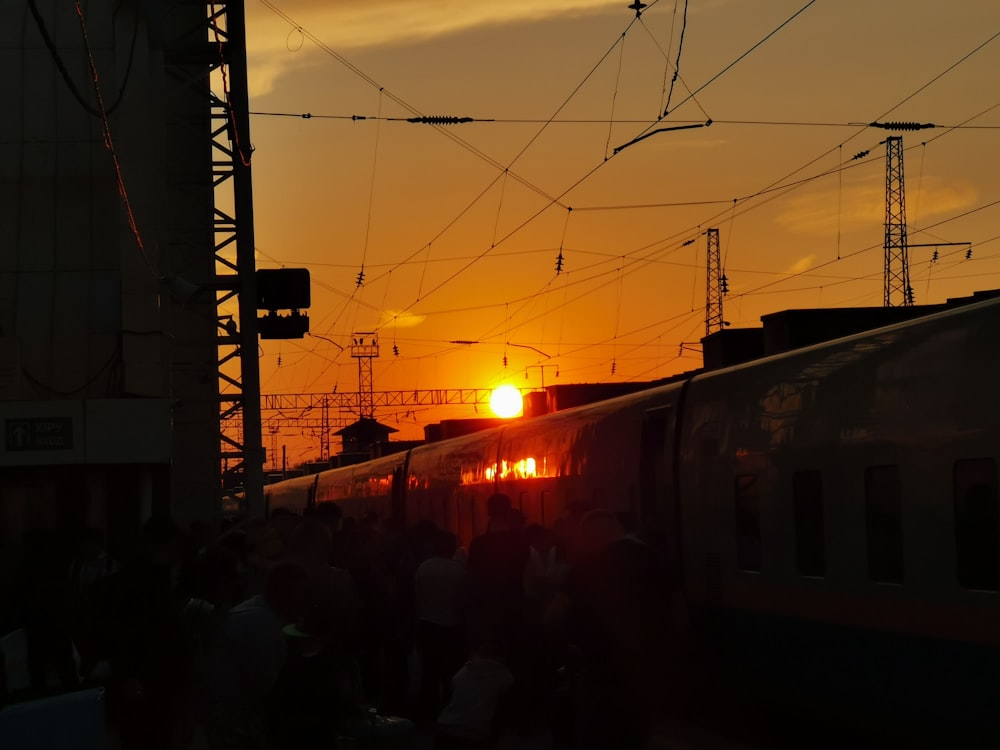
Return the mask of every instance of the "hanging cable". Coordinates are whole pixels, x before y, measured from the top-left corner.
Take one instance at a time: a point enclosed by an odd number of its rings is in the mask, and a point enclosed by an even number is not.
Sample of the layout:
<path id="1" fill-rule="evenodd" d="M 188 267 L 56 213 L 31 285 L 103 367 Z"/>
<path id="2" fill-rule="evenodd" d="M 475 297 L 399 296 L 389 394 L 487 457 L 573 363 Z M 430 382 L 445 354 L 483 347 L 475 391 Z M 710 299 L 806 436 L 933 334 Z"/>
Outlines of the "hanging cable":
<path id="1" fill-rule="evenodd" d="M 490 247 L 492 248 L 496 246 L 497 235 L 498 231 L 500 218 L 502 211 L 507 179 L 507 171 L 505 170 L 503 180 L 501 184 L 499 197 L 493 231 L 493 235 Z"/>
<path id="2" fill-rule="evenodd" d="M 572 211 L 572 207 L 568 207 L 566 215 L 562 235 L 560 241 L 559 249 L 556 261 L 555 271 L 557 275 L 561 274 L 564 269 L 564 257 L 563 253 L 565 240 L 567 232 L 569 219 Z"/>
<path id="3" fill-rule="evenodd" d="M 132 35 L 126 67 L 119 90 L 114 101 L 105 108 L 95 107 L 87 102 L 73 80 L 52 39 L 37 6 L 36 0 L 28 0 L 29 9 L 45 45 L 64 81 L 75 99 L 88 113 L 95 117 L 100 118 L 113 114 L 122 101 L 130 76 L 133 66 L 134 56 L 138 34 L 138 12 L 134 13 Z M 117 15 L 117 7 L 114 14 Z"/>
<path id="4" fill-rule="evenodd" d="M 79 0 L 73 0 L 81 30 L 96 98 L 101 119 L 105 146 L 111 156 L 118 189 L 124 205 L 129 226 L 148 270 L 158 280 L 166 280 L 164 274 L 157 269 L 148 256 L 133 210 L 121 169 L 101 91 L 99 74 L 94 59 L 83 10 Z"/>
<path id="5" fill-rule="evenodd" d="M 362 273 L 357 286 L 361 286 L 361 279 L 366 260 L 371 231 L 375 188 L 379 149 L 380 139 L 380 123 L 376 125 L 375 141 L 373 150 L 371 176 L 370 175 L 369 197 L 364 240 L 362 251 Z M 380 88 L 379 93 L 379 103 L 378 107 L 379 115 L 381 115 L 383 92 L 384 90 Z"/>
<path id="6" fill-rule="evenodd" d="M 614 330 L 614 341 L 612 349 L 612 355 L 611 374 L 614 375 L 616 371 L 616 357 L 617 353 L 618 337 L 623 299 L 624 277 L 625 257 L 622 256 L 620 265 L 618 269 L 618 296 L 616 308 L 616 316 Z"/>
<path id="7" fill-rule="evenodd" d="M 606 161 L 609 158 L 608 153 L 614 123 L 615 105 L 619 91 L 621 75 L 623 64 L 625 41 L 625 34 L 623 31 L 621 44 L 619 48 L 619 58 L 614 91 L 611 98 L 611 111 L 608 123 L 608 133 L 606 143 L 604 157 Z M 639 10 L 636 10 L 636 17 L 639 18 Z"/>
<path id="8" fill-rule="evenodd" d="M 674 73 L 671 80 L 662 116 L 667 117 L 670 111 L 670 104 L 675 83 L 678 78 L 680 70 L 680 63 L 687 23 L 688 0 L 685 0 L 682 18 L 682 24 L 679 39 L 676 60 L 674 66 Z"/>

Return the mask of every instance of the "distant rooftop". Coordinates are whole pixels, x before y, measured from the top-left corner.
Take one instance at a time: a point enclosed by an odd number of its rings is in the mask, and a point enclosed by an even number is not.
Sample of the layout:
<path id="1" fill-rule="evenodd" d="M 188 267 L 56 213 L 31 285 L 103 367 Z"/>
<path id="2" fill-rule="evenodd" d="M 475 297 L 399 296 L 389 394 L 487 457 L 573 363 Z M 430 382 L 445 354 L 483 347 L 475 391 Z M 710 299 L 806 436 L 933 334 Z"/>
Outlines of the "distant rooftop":
<path id="1" fill-rule="evenodd" d="M 702 338 L 704 370 L 712 370 L 800 348 L 908 320 L 944 310 L 1000 296 L 1000 290 L 977 292 L 968 297 L 952 298 L 941 304 L 888 307 L 793 309 L 761 316 L 762 328 L 725 329 Z"/>

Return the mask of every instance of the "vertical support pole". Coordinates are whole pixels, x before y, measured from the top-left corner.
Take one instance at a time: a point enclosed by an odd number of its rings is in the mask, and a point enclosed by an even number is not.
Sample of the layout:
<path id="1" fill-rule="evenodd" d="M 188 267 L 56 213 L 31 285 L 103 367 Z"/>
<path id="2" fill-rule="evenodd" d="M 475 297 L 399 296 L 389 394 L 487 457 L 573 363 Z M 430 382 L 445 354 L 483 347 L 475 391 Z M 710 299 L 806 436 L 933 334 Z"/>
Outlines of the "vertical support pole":
<path id="1" fill-rule="evenodd" d="M 260 403 L 260 376 L 259 372 L 255 251 L 252 182 L 250 162 L 251 149 L 246 51 L 246 30 L 244 0 L 231 0 L 226 7 L 229 44 L 231 123 L 231 138 L 233 149 L 235 217 L 236 221 L 236 261 L 239 285 L 240 351 L 243 390 L 242 419 L 244 459 L 246 511 L 251 519 L 264 517 L 263 473 L 264 457 Z"/>

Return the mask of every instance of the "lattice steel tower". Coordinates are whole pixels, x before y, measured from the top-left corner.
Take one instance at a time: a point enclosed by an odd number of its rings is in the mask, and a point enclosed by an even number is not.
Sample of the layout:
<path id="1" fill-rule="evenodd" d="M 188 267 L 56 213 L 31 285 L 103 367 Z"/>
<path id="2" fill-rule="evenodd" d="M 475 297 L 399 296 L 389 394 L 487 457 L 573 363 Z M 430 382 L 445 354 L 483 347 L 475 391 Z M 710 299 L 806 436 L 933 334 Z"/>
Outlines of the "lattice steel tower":
<path id="1" fill-rule="evenodd" d="M 359 411 L 359 419 L 374 419 L 374 398 L 372 364 L 373 359 L 379 357 L 379 348 L 377 334 L 369 332 L 352 334 L 351 357 L 358 359 L 359 385 L 358 399 Z"/>
<path id="2" fill-rule="evenodd" d="M 902 136 L 891 136 L 886 139 L 886 200 L 884 257 L 884 306 L 910 306 L 914 303 L 912 287 L 909 280 L 907 235 L 906 222 L 902 140 Z"/>
<path id="3" fill-rule="evenodd" d="M 722 273 L 719 234 L 718 227 L 706 230 L 707 242 L 706 302 L 706 336 L 723 329 L 725 324 L 723 313 L 723 297 L 726 292 L 726 277 Z"/>

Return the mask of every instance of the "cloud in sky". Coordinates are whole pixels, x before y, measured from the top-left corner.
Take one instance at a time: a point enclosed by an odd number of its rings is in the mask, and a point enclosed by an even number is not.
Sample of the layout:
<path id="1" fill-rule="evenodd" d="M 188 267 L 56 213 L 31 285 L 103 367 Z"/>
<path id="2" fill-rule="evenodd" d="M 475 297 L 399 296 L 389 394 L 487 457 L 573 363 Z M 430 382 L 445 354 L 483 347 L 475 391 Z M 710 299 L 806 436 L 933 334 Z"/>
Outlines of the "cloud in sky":
<path id="1" fill-rule="evenodd" d="M 421 41 L 486 26 L 543 20 L 560 15 L 588 13 L 610 8 L 608 0 L 465 0 L 377 0 L 340 0 L 333 4 L 326 0 L 262 0 L 247 5 L 247 37 L 252 95 L 263 95 L 270 91 L 278 77 L 300 65 L 307 65 L 317 47 L 307 36 L 313 36 L 334 51 L 348 53 L 352 50 Z M 293 23 L 305 31 L 305 36 Z"/>
<path id="2" fill-rule="evenodd" d="M 814 254 L 810 254 L 801 258 L 790 266 L 786 271 L 788 274 L 793 275 L 799 274 L 808 270 L 813 266 L 817 256 Z"/>
<path id="3" fill-rule="evenodd" d="M 381 329 L 404 328 L 410 328 L 418 326 L 425 320 L 426 316 L 397 310 L 384 310 L 381 315 L 378 327 Z"/>
<path id="4" fill-rule="evenodd" d="M 820 234 L 826 236 L 840 227 L 843 231 L 885 224 L 885 180 L 880 176 L 867 182 L 845 185 L 841 191 L 835 187 L 785 199 L 786 208 L 775 217 L 776 223 L 791 231 L 803 234 Z M 926 176 L 920 182 L 919 194 L 914 186 L 907 185 L 906 202 L 908 226 L 923 225 L 939 216 L 955 214 L 974 206 L 977 199 L 977 190 L 966 182 Z"/>

